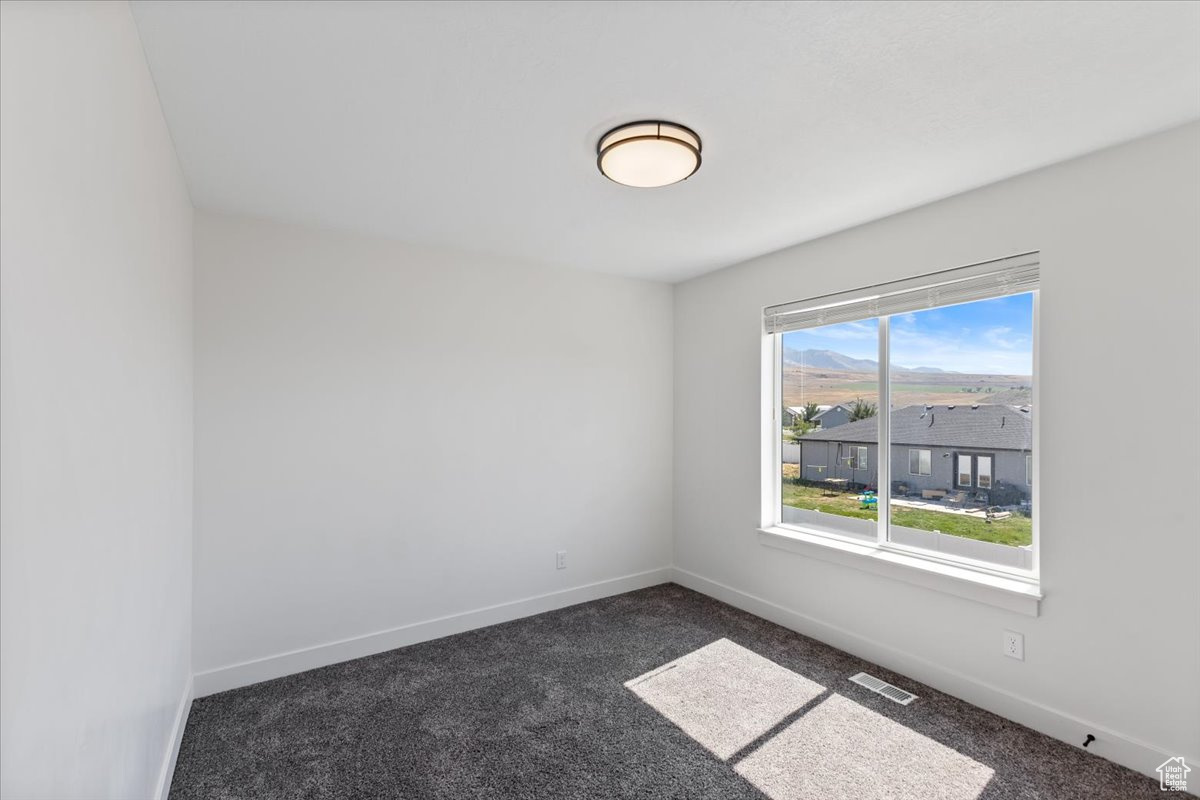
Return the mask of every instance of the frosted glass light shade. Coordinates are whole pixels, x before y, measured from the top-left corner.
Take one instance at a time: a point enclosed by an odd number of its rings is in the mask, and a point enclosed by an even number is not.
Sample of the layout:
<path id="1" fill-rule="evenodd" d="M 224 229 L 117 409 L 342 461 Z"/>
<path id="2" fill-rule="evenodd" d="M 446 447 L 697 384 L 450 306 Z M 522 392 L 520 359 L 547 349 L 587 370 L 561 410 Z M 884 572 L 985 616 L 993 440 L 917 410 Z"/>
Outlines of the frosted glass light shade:
<path id="1" fill-rule="evenodd" d="M 655 121 L 625 124 L 606 133 L 597 143 L 597 165 L 602 174 L 615 182 L 632 187 L 649 188 L 669 185 L 686 179 L 697 171 L 701 162 L 701 143 L 699 137 L 688 128 L 671 123 Z"/>

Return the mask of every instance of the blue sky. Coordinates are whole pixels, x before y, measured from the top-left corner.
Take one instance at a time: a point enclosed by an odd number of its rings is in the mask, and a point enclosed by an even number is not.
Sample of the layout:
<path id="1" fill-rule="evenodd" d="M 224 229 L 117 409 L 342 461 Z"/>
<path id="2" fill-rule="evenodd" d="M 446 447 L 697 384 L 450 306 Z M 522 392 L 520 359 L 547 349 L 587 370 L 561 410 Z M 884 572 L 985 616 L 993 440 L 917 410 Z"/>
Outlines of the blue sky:
<path id="1" fill-rule="evenodd" d="M 891 359 L 893 364 L 911 368 L 930 367 L 966 373 L 1032 375 L 1032 293 L 931 309 L 893 317 L 891 321 Z M 875 360 L 878 356 L 877 325 L 872 319 L 786 333 L 783 341 L 787 348 L 832 350 L 851 357 Z"/>

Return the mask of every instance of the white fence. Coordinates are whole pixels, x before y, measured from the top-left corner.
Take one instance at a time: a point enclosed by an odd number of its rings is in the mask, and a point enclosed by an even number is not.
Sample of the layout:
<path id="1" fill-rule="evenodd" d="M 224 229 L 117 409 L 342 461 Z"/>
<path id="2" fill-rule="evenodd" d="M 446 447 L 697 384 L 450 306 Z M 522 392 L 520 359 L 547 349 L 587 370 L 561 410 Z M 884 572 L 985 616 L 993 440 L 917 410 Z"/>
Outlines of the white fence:
<path id="1" fill-rule="evenodd" d="M 892 525 L 889 529 L 890 542 L 946 554 L 974 559 L 988 563 L 1028 570 L 1032 569 L 1032 547 L 1013 546 L 971 539 L 937 532 L 908 528 Z"/>
<path id="2" fill-rule="evenodd" d="M 1018 547 L 976 540 L 953 535 L 892 525 L 889 530 L 891 542 L 935 552 L 982 561 L 986 563 L 1027 570 L 1032 569 L 1032 547 Z M 874 541 L 875 522 L 824 514 L 843 534 Z M 786 524 L 809 526 L 814 524 L 813 511 L 783 505 L 781 522 Z"/>

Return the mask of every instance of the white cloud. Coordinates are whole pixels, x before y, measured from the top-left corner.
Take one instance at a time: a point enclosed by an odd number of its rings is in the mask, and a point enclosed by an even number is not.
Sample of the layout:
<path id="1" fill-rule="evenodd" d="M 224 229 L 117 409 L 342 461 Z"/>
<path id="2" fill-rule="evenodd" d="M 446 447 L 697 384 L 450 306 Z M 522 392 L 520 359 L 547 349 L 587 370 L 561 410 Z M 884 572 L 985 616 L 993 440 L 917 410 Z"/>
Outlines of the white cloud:
<path id="1" fill-rule="evenodd" d="M 1007 326 L 998 326 L 984 330 L 983 338 L 990 343 L 998 347 L 1005 349 L 1015 349 L 1020 345 L 1027 341 L 1025 337 L 1019 336 L 1011 337 L 1012 328 Z"/>
<path id="2" fill-rule="evenodd" d="M 848 322 L 814 330 L 814 333 L 821 337 L 833 340 L 869 340 L 876 339 L 878 329 L 876 323 L 858 322 Z"/>

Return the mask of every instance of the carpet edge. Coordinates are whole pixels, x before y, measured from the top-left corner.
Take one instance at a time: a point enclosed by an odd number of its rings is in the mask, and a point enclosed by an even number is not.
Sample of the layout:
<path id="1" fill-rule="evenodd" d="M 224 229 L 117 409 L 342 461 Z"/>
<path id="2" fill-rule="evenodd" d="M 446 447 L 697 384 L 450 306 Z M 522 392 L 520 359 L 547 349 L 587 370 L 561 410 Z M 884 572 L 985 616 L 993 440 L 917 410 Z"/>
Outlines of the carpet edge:
<path id="1" fill-rule="evenodd" d="M 665 566 L 659 568 L 408 624 L 389 629 L 194 673 L 194 697 L 198 698 L 313 669 L 377 654 L 401 647 L 518 619 L 574 605 L 670 582 L 672 568 Z"/>

